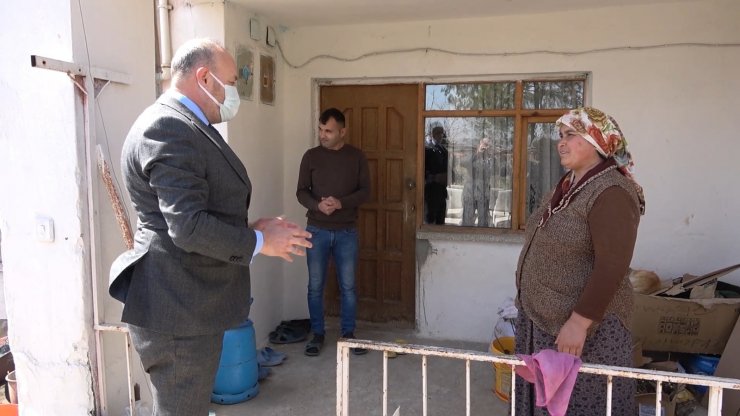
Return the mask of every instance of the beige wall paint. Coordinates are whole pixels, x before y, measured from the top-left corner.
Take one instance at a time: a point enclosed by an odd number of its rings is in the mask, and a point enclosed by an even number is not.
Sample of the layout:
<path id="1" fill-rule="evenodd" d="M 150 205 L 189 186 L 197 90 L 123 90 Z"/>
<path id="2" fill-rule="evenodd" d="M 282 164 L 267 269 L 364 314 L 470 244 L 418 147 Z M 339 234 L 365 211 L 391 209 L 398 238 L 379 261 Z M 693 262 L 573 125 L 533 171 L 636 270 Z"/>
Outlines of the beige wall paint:
<path id="1" fill-rule="evenodd" d="M 456 51 L 457 55 L 422 50 L 372 56 L 352 62 L 318 59 L 298 69 L 290 69 L 279 92 L 292 98 L 285 103 L 284 135 L 294 143 L 285 147 L 285 161 L 298 159 L 306 147 L 315 143 L 313 118 L 316 105 L 314 81 L 320 78 L 382 83 L 388 80 L 456 80 L 492 76 L 587 72 L 591 74 L 590 103 L 614 115 L 626 133 L 636 161 L 637 176 L 647 195 L 647 214 L 642 220 L 633 266 L 655 270 L 666 279 L 690 272 L 695 274 L 738 262 L 740 226 L 732 219 L 740 204 L 734 159 L 740 144 L 733 136 L 736 109 L 740 107 L 740 46 L 717 48 L 690 46 L 663 47 L 647 50 L 618 50 L 587 53 L 575 56 L 540 53 L 511 56 L 463 56 L 468 52 L 586 51 L 593 49 L 687 42 L 740 43 L 740 3 L 722 0 L 489 18 L 387 24 L 302 28 L 285 32 L 279 37 L 290 63 L 300 64 L 321 53 L 347 58 L 380 51 L 432 47 Z M 434 251 L 419 268 L 418 324 L 422 333 L 438 337 L 489 341 L 497 308 L 506 297 L 514 295 L 514 273 L 520 245 L 431 241 Z M 298 216 L 302 211 L 289 192 L 285 192 L 288 215 Z M 286 190 L 291 187 L 299 165 L 285 163 Z M 289 267 L 286 280 L 304 279 L 305 271 Z M 287 294 L 291 306 L 303 294 L 296 291 Z"/>

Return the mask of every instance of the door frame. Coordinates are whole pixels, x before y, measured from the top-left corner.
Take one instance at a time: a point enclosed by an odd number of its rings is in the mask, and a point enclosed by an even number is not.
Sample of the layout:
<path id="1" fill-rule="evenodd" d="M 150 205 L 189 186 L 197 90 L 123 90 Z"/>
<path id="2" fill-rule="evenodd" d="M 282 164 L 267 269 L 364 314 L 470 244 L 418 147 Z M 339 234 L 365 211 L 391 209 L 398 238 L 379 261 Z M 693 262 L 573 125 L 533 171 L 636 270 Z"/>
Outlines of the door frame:
<path id="1" fill-rule="evenodd" d="M 416 116 L 417 128 L 416 149 L 417 179 L 417 189 L 421 179 L 417 164 L 423 160 L 423 152 L 422 139 L 424 134 L 423 127 L 423 119 L 421 115 L 421 110 L 424 104 L 424 92 L 421 85 L 431 79 L 401 78 L 346 78 L 336 79 L 316 78 L 312 79 L 311 92 L 311 112 L 312 116 L 311 125 L 313 133 L 318 131 L 319 126 L 321 91 L 321 87 L 328 86 L 363 86 L 400 84 L 413 85 L 419 85 L 418 92 L 420 107 L 418 107 Z M 417 249 L 415 249 L 414 256 L 414 310 L 413 327 L 418 329 L 421 306 L 420 297 L 420 277 L 418 263 Z M 414 218 L 414 228 L 416 232 L 413 240 L 418 242 L 418 230 L 421 223 L 423 210 L 418 209 L 423 206 L 423 192 L 417 192 L 415 204 L 417 208 Z M 318 139 L 314 133 L 311 144 L 315 146 L 319 145 Z"/>

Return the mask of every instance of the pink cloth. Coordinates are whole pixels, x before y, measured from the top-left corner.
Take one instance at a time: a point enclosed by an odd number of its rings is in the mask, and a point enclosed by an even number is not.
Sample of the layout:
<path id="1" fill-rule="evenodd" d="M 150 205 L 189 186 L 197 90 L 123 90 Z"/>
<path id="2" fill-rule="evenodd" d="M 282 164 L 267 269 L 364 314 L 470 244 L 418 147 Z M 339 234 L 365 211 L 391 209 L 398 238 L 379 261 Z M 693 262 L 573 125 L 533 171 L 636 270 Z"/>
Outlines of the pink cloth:
<path id="1" fill-rule="evenodd" d="M 522 366 L 516 366 L 516 373 L 527 381 L 535 385 L 536 401 L 536 407 L 546 407 L 552 416 L 562 416 L 566 415 L 571 394 L 576 381 L 578 371 L 582 363 L 579 357 L 570 354 L 558 352 L 554 350 L 546 349 L 532 355 L 516 355 L 525 362 L 526 367 Z"/>

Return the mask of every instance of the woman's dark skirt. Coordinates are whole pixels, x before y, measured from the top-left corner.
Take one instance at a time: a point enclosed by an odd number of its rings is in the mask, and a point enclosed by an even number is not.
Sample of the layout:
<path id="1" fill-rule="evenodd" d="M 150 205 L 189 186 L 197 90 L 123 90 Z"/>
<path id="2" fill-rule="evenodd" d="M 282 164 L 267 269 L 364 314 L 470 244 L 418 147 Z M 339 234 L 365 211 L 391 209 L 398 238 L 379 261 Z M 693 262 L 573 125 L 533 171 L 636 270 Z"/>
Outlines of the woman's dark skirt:
<path id="1" fill-rule="evenodd" d="M 631 334 L 614 315 L 607 315 L 594 333 L 587 337 L 581 358 L 584 363 L 599 364 L 628 367 L 632 367 L 632 341 Z M 579 373 L 570 399 L 567 416 L 597 416 L 606 414 L 606 376 Z M 519 310 L 516 327 L 516 353 L 532 355 L 544 349 L 557 349 L 554 336 L 547 334 L 536 327 L 523 311 Z M 612 400 L 612 416 L 630 416 L 638 414 L 634 398 L 635 394 L 635 384 L 633 379 L 614 377 L 613 381 Z M 545 408 L 535 407 L 536 397 L 533 385 L 516 376 L 516 416 L 544 416 L 549 415 Z"/>

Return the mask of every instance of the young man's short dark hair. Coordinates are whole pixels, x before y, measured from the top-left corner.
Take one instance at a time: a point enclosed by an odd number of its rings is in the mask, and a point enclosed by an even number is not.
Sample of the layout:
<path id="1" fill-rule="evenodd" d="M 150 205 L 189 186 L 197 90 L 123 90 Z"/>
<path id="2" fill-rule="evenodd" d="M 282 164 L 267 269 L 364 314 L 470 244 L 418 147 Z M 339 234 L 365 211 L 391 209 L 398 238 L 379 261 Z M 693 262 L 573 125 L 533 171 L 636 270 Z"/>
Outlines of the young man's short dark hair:
<path id="1" fill-rule="evenodd" d="M 322 124 L 326 124 L 330 119 L 334 119 L 338 123 L 341 128 L 345 128 L 345 118 L 342 112 L 336 108 L 332 107 L 323 111 L 318 121 Z"/>

